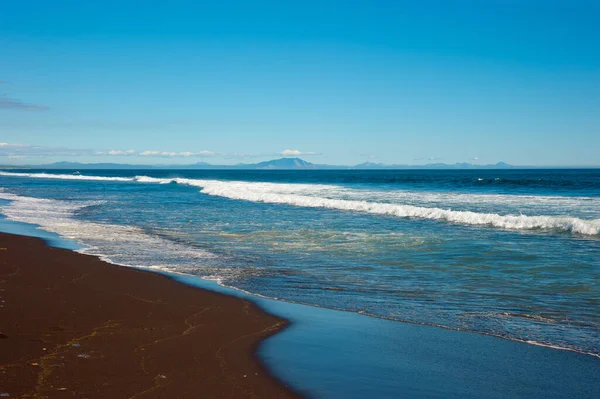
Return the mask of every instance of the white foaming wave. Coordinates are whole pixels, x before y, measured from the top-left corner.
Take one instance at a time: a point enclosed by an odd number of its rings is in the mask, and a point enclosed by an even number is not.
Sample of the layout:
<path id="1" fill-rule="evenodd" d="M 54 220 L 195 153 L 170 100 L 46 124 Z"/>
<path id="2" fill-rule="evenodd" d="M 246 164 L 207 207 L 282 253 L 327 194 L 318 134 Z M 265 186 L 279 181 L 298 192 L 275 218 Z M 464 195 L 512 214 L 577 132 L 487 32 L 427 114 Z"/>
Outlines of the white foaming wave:
<path id="1" fill-rule="evenodd" d="M 420 192 L 401 190 L 380 191 L 352 189 L 342 186 L 323 184 L 298 184 L 234 181 L 209 180 L 182 178 L 159 178 L 141 175 L 133 177 L 118 177 L 40 173 L 24 173 L 4 172 L 0 171 L 0 176 L 24 177 L 66 180 L 110 181 L 164 184 L 175 183 L 202 188 L 219 184 L 225 184 L 235 188 L 260 192 L 287 194 L 320 195 L 333 199 L 351 199 L 363 201 L 387 202 L 396 203 L 400 201 L 412 203 L 416 201 L 434 204 L 452 204 L 487 203 L 504 205 L 508 204 L 515 205 L 548 205 L 572 208 L 587 206 L 595 207 L 600 206 L 600 199 L 592 197 L 578 197 L 527 195 L 493 194 L 463 193 Z"/>
<path id="2" fill-rule="evenodd" d="M 200 188 L 202 193 L 215 196 L 238 200 L 315 208 L 323 208 L 392 216 L 403 218 L 416 218 L 443 221 L 467 225 L 488 226 L 513 230 L 554 230 L 590 236 L 600 236 L 600 219 L 584 219 L 576 217 L 539 215 L 535 216 L 490 213 L 444 209 L 435 206 L 429 207 L 395 203 L 369 201 L 362 199 L 340 199 L 339 197 L 356 195 L 356 190 L 333 185 L 273 183 L 192 179 L 184 178 L 158 178 L 146 176 L 137 176 L 133 178 L 72 175 L 59 175 L 31 173 L 18 173 L 0 172 L 2 175 L 82 180 L 104 180 L 133 181 L 143 183 L 165 184 L 176 183 Z M 533 198 L 539 201 L 554 199 L 561 200 L 561 197 L 505 196 L 514 202 L 528 198 Z M 433 198 L 445 198 L 449 195 L 437 193 Z M 404 192 L 401 196 L 413 196 L 417 194 Z M 580 198 L 584 200 L 598 201 L 594 198 Z M 381 193 L 385 196 L 394 195 L 389 193 Z"/>
<path id="3" fill-rule="evenodd" d="M 587 220 L 573 217 L 559 216 L 502 215 L 491 213 L 481 213 L 469 211 L 456 211 L 434 207 L 429 208 L 410 205 L 372 202 L 361 200 L 336 199 L 320 197 L 315 195 L 330 193 L 331 189 L 340 189 L 336 186 L 245 182 L 235 181 L 200 180 L 179 178 L 164 179 L 138 176 L 135 180 L 164 184 L 173 182 L 201 188 L 201 192 L 210 195 L 245 201 L 281 204 L 304 207 L 323 208 L 361 212 L 407 218 L 431 219 L 470 225 L 490 226 L 507 229 L 520 230 L 551 229 L 585 235 L 600 235 L 600 219 Z"/>
<path id="4" fill-rule="evenodd" d="M 357 189 L 341 186 L 322 184 L 300 184 L 235 181 L 207 180 L 180 178 L 156 178 L 145 176 L 137 176 L 133 179 L 139 182 L 143 182 L 163 184 L 175 183 L 202 188 L 225 187 L 236 191 L 240 190 L 258 193 L 287 194 L 293 194 L 324 197 L 329 199 L 354 200 L 373 202 L 393 203 L 403 205 L 407 203 L 424 202 L 434 204 L 478 204 L 485 203 L 503 205 L 547 205 L 565 208 L 596 207 L 600 207 L 600 199 L 592 197 L 538 196 L 530 195 L 485 194 L 465 193 L 418 192 L 401 190 L 379 191 Z"/>
<path id="5" fill-rule="evenodd" d="M 225 197 L 233 199 L 267 203 L 284 204 L 303 207 L 322 208 L 353 211 L 407 218 L 431 219 L 470 225 L 490 226 L 516 230 L 551 229 L 586 235 L 600 235 L 600 219 L 588 220 L 572 217 L 547 216 L 504 215 L 466 211 L 458 211 L 436 208 L 352 200 L 343 200 L 309 196 L 268 192 L 262 192 L 251 188 L 247 189 L 238 184 L 233 186 L 219 182 L 203 186 L 202 192 L 211 195 Z"/>
<path id="6" fill-rule="evenodd" d="M 577 197 L 557 196 L 494 194 L 468 193 L 444 192 L 417 192 L 402 190 L 381 191 L 359 190 L 353 190 L 352 195 L 353 199 L 364 200 L 370 200 L 375 199 L 379 202 L 397 202 L 411 203 L 448 204 L 456 205 L 473 204 L 481 204 L 505 206 L 533 206 L 554 207 L 574 209 L 590 208 L 597 209 L 600 207 L 600 198 L 588 197 Z"/>
<path id="7" fill-rule="evenodd" d="M 175 256 L 193 260 L 207 259 L 216 257 L 209 252 L 194 248 L 193 249 L 147 233 L 137 227 L 82 221 L 72 218 L 77 211 L 91 205 L 96 205 L 102 202 L 94 201 L 65 201 L 21 196 L 6 192 L 0 190 L 0 199 L 11 200 L 10 204 L 0 208 L 1 212 L 8 218 L 15 221 L 38 225 L 44 230 L 56 233 L 65 238 L 75 240 L 87 247 L 79 252 L 95 255 L 112 262 L 111 257 L 130 260 L 116 263 L 132 266 L 147 267 L 156 266 L 147 262 L 150 252 L 163 253 L 171 253 Z"/>
<path id="8" fill-rule="evenodd" d="M 210 274 L 224 279 L 237 277 L 245 272 L 237 268 L 225 266 L 222 258 L 208 251 L 175 242 L 155 235 L 148 234 L 138 227 L 81 221 L 73 218 L 77 211 L 91 205 L 99 204 L 99 201 L 62 201 L 21 196 L 10 193 L 0 187 L 0 199 L 12 201 L 7 205 L 0 207 L 0 211 L 10 220 L 39 225 L 42 230 L 56 233 L 65 238 L 73 240 L 85 247 L 75 252 L 99 257 L 103 261 L 117 265 L 185 275 Z"/>
<path id="9" fill-rule="evenodd" d="M 335 199 L 316 196 L 322 194 L 330 194 L 330 190 L 339 190 L 339 186 L 298 184 L 261 183 L 232 181 L 204 180 L 178 178 L 168 179 L 153 178 L 145 176 L 138 176 L 135 180 L 164 184 L 173 182 L 201 188 L 201 193 L 238 200 L 317 208 L 324 208 L 394 216 L 404 218 L 415 218 L 437 220 L 470 225 L 490 226 L 514 230 L 527 230 L 544 229 L 564 231 L 585 235 L 600 235 L 600 219 L 587 220 L 575 217 L 555 216 L 501 215 L 493 213 L 483 213 L 468 211 L 457 211 L 432 207 L 422 207 L 410 205 L 372 202 L 361 200 Z"/>
<path id="10" fill-rule="evenodd" d="M 95 181 L 120 181 L 124 182 L 129 181 L 133 181 L 133 178 L 123 177 L 94 176 L 89 176 L 77 174 L 61 174 L 39 173 L 22 173 L 6 172 L 0 171 L 0 176 L 25 177 L 35 178 L 52 179 L 72 180 Z"/>
<path id="11" fill-rule="evenodd" d="M 576 206 L 585 203 L 592 203 L 596 205 L 600 202 L 600 198 L 590 197 L 578 197 L 527 195 L 493 194 L 460 193 L 419 192 L 400 190 L 381 191 L 363 190 L 357 190 L 346 187 L 326 184 L 274 183 L 238 181 L 209 180 L 182 178 L 162 178 L 146 176 L 124 177 L 77 175 L 70 174 L 0 172 L 0 176 L 27 177 L 45 179 L 131 182 L 165 184 L 175 183 L 202 188 L 206 186 L 217 184 L 224 184 L 254 191 L 269 192 L 284 194 L 304 194 L 313 195 L 318 193 L 339 199 L 345 196 L 351 196 L 355 199 L 364 200 L 378 199 L 387 202 L 393 201 L 417 199 L 421 201 L 434 203 L 449 202 L 487 202 L 504 204 L 509 203 L 520 204 L 524 202 L 542 204 L 550 203 L 563 206 L 568 205 Z"/>
<path id="12" fill-rule="evenodd" d="M 203 179 L 175 178 L 157 178 L 146 176 L 137 176 L 132 179 L 138 182 L 165 184 L 175 183 L 185 185 L 202 188 L 217 185 L 225 185 L 230 187 L 235 190 L 238 189 L 250 190 L 258 192 L 291 193 L 316 194 L 321 193 L 326 194 L 332 191 L 349 191 L 341 186 L 322 184 L 306 184 L 296 183 L 292 184 L 280 183 L 254 182 L 236 181 L 209 180 Z"/>
<path id="13" fill-rule="evenodd" d="M 165 184 L 175 183 L 202 188 L 215 185 L 225 184 L 235 189 L 239 188 L 259 192 L 284 194 L 319 195 L 332 199 L 345 199 L 376 202 L 393 203 L 398 204 L 401 200 L 404 204 L 408 203 L 423 202 L 438 205 L 479 204 L 483 203 L 503 205 L 547 205 L 565 208 L 578 209 L 585 206 L 596 209 L 600 204 L 600 199 L 593 197 L 580 197 L 525 195 L 465 193 L 420 192 L 401 190 L 378 191 L 358 189 L 354 189 L 342 186 L 323 184 L 297 184 L 233 181 L 207 180 L 183 178 L 159 178 L 147 176 L 122 177 L 97 176 L 39 173 L 24 173 L 0 172 L 0 176 L 8 176 L 53 179 L 74 180 L 136 182 L 144 183 Z"/>

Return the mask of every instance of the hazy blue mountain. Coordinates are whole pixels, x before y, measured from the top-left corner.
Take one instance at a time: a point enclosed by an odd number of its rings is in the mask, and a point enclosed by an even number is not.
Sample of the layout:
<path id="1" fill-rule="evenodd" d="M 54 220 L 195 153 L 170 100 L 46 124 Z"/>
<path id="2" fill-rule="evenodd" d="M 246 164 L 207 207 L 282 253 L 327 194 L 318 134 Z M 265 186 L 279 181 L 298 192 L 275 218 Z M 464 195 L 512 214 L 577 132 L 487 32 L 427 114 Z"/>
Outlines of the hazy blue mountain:
<path id="1" fill-rule="evenodd" d="M 29 169 L 67 169 L 71 170 L 90 169 L 217 169 L 286 170 L 329 169 L 371 169 L 375 170 L 388 169 L 500 169 L 517 168 L 504 162 L 499 162 L 495 164 L 483 165 L 476 165 L 468 163 L 457 163 L 453 164 L 437 163 L 422 165 L 417 165 L 395 164 L 389 165 L 381 163 L 366 162 L 358 164 L 354 166 L 343 166 L 319 164 L 314 164 L 298 158 L 281 158 L 273 160 L 249 164 L 225 165 L 215 165 L 204 162 L 198 162 L 193 164 L 179 165 L 175 164 L 171 165 L 139 165 L 115 163 L 97 163 L 59 162 L 44 165 L 14 166 L 7 165 L 1 168 L 9 168 L 14 169 L 18 168 Z"/>
<path id="2" fill-rule="evenodd" d="M 311 163 L 303 160 L 299 158 L 283 158 L 279 159 L 261 162 L 254 164 L 239 164 L 235 166 L 239 168 L 264 169 L 313 169 L 317 168 L 317 165 Z"/>

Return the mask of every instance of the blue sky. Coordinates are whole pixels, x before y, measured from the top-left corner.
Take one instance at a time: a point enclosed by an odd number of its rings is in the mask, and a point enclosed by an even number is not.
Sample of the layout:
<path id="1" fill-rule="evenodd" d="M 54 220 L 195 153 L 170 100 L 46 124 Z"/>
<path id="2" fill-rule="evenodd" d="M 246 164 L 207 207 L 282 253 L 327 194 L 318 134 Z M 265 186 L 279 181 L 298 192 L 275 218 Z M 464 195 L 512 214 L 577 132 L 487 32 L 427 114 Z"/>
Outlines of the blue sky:
<path id="1" fill-rule="evenodd" d="M 5 2 L 0 15 L 0 163 L 44 163 L 58 160 L 137 163 L 250 162 L 295 155 L 315 163 L 352 164 L 366 161 L 392 163 L 470 162 L 483 164 L 501 161 L 524 165 L 600 165 L 600 1 L 507 0 L 437 1 L 221 1 L 107 2 L 57 1 Z"/>

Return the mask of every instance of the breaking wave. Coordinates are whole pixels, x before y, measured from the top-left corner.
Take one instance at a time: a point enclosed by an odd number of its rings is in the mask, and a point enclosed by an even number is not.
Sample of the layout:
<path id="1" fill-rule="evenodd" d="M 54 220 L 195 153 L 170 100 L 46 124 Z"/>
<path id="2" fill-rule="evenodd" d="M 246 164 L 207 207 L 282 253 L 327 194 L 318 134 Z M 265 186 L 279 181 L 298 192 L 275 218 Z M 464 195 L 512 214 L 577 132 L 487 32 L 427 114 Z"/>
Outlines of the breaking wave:
<path id="1" fill-rule="evenodd" d="M 273 204 L 282 204 L 301 207 L 322 208 L 407 218 L 427 219 L 474 226 L 487 226 L 512 230 L 551 230 L 589 236 L 600 236 L 600 219 L 585 219 L 571 216 L 551 215 L 502 214 L 459 210 L 445 209 L 438 206 L 426 207 L 406 204 L 371 201 L 366 200 L 358 193 L 359 199 L 353 199 L 357 193 L 339 186 L 322 184 L 293 184 L 193 179 L 183 178 L 158 178 L 146 176 L 126 177 L 114 177 L 35 173 L 22 173 L 0 172 L 0 175 L 37 178 L 80 180 L 133 182 L 163 184 L 174 183 L 196 187 L 204 194 L 232 199 Z M 502 196 L 509 197 L 514 201 L 525 197 L 515 196 Z M 550 200 L 557 197 L 541 197 Z M 596 201 L 595 197 L 587 199 Z"/>
<path id="2" fill-rule="evenodd" d="M 26 177 L 37 178 L 55 179 L 70 180 L 76 180 L 99 181 L 131 181 L 134 179 L 127 177 L 119 177 L 97 176 L 88 176 L 77 174 L 61 174 L 39 173 L 26 173 L 4 172 L 0 172 L 0 176 Z"/>
<path id="3" fill-rule="evenodd" d="M 6 192 L 0 190 L 0 199 L 12 201 L 9 205 L 2 207 L 2 212 L 9 220 L 37 225 L 46 231 L 56 233 L 86 246 L 77 252 L 98 256 L 103 260 L 129 266 L 154 268 L 167 267 L 175 264 L 182 268 L 189 264 L 189 268 L 195 268 L 216 256 L 212 253 L 198 248 L 191 248 L 148 233 L 138 227 L 85 221 L 79 220 L 75 217 L 78 211 L 90 206 L 98 205 L 102 201 L 65 201 L 21 196 Z"/>

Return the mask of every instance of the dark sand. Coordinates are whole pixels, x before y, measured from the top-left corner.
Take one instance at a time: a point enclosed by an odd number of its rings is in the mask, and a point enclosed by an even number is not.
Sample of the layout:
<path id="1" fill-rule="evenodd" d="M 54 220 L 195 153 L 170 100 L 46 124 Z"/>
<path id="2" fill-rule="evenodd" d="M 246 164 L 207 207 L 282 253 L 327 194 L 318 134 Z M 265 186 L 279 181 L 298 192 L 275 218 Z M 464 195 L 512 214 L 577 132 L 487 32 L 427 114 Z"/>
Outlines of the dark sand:
<path id="1" fill-rule="evenodd" d="M 186 286 L 159 274 L 108 264 L 97 258 L 47 246 L 40 239 L 4 234 L 0 234 L 0 395 L 16 398 L 239 398 L 290 398 L 298 396 L 270 375 L 253 354 L 260 341 L 285 327 L 286 321 L 265 313 L 248 301 Z"/>

